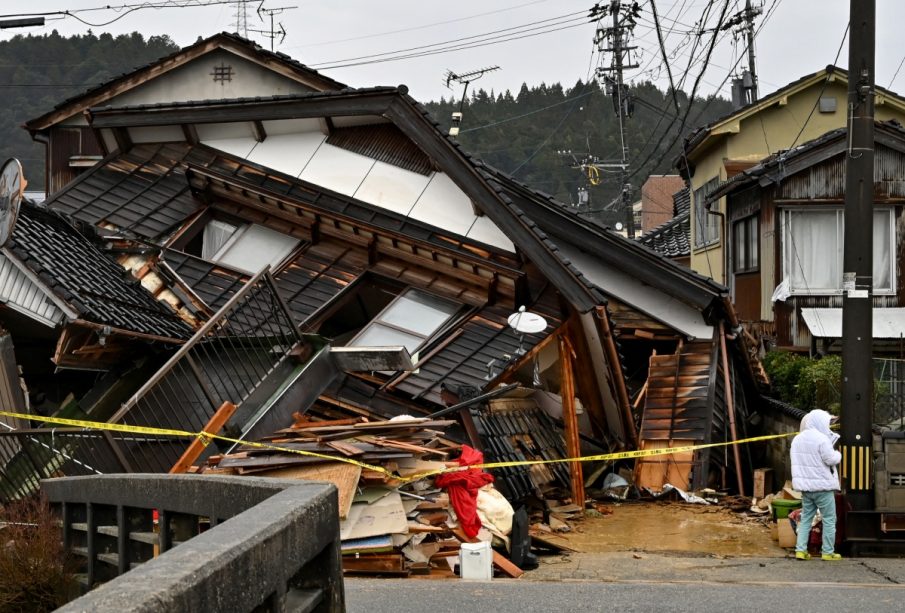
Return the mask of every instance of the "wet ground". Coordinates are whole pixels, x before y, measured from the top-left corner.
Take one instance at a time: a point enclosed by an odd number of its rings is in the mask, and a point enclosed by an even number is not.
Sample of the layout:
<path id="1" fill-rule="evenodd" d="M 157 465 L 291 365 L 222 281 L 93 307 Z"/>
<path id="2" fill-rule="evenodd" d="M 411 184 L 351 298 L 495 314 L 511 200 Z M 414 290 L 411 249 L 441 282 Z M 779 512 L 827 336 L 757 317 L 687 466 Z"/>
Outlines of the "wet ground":
<path id="1" fill-rule="evenodd" d="M 747 517 L 723 507 L 671 502 L 628 502 L 615 504 L 607 503 L 605 509 L 613 513 L 571 521 L 573 531 L 565 534 L 571 547 L 583 553 L 643 552 L 676 553 L 721 557 L 784 557 L 787 553 L 772 540 L 768 524 L 757 517 Z"/>

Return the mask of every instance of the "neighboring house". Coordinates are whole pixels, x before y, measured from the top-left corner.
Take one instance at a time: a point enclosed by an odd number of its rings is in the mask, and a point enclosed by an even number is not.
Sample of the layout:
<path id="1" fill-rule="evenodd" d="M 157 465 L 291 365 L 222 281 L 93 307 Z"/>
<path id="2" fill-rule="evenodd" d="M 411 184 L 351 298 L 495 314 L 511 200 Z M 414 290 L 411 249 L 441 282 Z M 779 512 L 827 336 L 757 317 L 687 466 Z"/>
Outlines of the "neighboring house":
<path id="1" fill-rule="evenodd" d="M 639 234 L 645 234 L 666 223 L 674 217 L 674 208 L 673 195 L 685 188 L 685 181 L 678 175 L 650 175 L 641 187 L 641 213 L 640 217 Z"/>
<path id="2" fill-rule="evenodd" d="M 26 122 L 25 127 L 35 140 L 46 145 L 46 194 L 51 195 L 101 159 L 105 153 L 124 145 L 120 143 L 99 141 L 96 132 L 90 129 L 84 116 L 85 111 L 100 104 L 130 105 L 150 103 L 277 95 L 343 89 L 344 85 L 312 70 L 283 54 L 271 52 L 235 34 L 219 33 L 65 100 L 43 115 Z"/>
<path id="3" fill-rule="evenodd" d="M 841 338 L 844 178 L 846 153 L 848 145 L 846 128 L 829 131 L 787 152 L 780 153 L 733 177 L 714 191 L 710 198 L 727 202 L 727 221 L 732 239 L 727 257 L 738 316 L 776 341 L 777 346 L 799 349 L 827 351 L 831 343 Z M 903 259 L 902 204 L 905 198 L 905 130 L 897 121 L 879 121 L 875 128 L 873 247 L 873 291 L 875 351 L 900 353 L 905 326 L 905 292 L 902 281 Z"/>
<path id="4" fill-rule="evenodd" d="M 49 195 L 45 207 L 95 229 L 121 263 L 183 319 L 204 332 L 251 282 L 274 287 L 280 300 L 261 303 L 262 313 L 285 310 L 299 329 L 331 338 L 335 347 L 405 346 L 418 368 L 351 373 L 286 410 L 304 410 L 314 399 L 341 408 L 386 415 L 431 413 L 449 404 L 443 391 L 490 390 L 507 381 L 539 392 L 563 417 L 569 454 L 580 452 L 575 416 L 582 413 L 583 431 L 605 450 L 723 441 L 736 414 L 742 431 L 759 383 L 743 337 L 732 333 L 738 322 L 725 287 L 641 245 L 581 218 L 570 208 L 471 157 L 449 138 L 402 86 L 359 89 L 328 87 L 332 82 L 281 56 L 259 70 L 274 70 L 283 79 L 288 64 L 317 86 L 275 95 L 267 87 L 217 99 L 180 100 L 182 88 L 169 96 L 172 74 L 153 63 L 134 74 L 147 76 L 133 97 L 114 86 L 134 80 L 128 75 L 72 100 L 28 126 L 48 131 L 76 113 L 98 144 L 104 159 Z M 704 450 L 678 458 L 652 458 L 638 464 L 640 484 L 703 487 L 727 471 L 725 455 Z M 191 85 L 210 99 L 209 88 L 221 87 L 223 49 L 186 59 L 178 69 L 196 76 Z M 506 321 L 522 307 L 546 319 L 542 331 L 518 335 Z M 230 34 L 211 37 L 242 58 L 259 52 L 257 47 Z M 270 409 L 263 405 L 241 408 L 248 415 Z M 279 342 L 270 351 L 287 352 L 286 342 Z M 750 475 L 749 465 L 728 472 Z M 58 156 L 52 138 L 48 157 Z"/>
<path id="5" fill-rule="evenodd" d="M 795 147 L 846 125 L 848 75 L 845 70 L 830 65 L 824 69 L 800 79 L 728 115 L 694 131 L 686 139 L 682 155 L 675 163 L 688 181 L 692 192 L 691 235 L 691 269 L 729 285 L 732 277 L 727 276 L 727 261 L 725 217 L 726 207 L 725 199 L 721 198 L 708 207 L 705 199 L 709 192 L 738 173 L 755 165 L 768 156 Z M 881 121 L 895 119 L 905 124 L 905 98 L 881 87 L 876 87 L 875 108 L 876 118 Z M 747 229 L 753 242 L 768 239 L 764 230 L 754 227 Z"/>
<path id="6" fill-rule="evenodd" d="M 662 255 L 684 266 L 689 267 L 691 251 L 689 238 L 690 234 L 690 193 L 688 187 L 683 187 L 671 195 L 672 208 L 670 219 L 661 225 L 648 231 L 639 239 L 640 243 Z"/>

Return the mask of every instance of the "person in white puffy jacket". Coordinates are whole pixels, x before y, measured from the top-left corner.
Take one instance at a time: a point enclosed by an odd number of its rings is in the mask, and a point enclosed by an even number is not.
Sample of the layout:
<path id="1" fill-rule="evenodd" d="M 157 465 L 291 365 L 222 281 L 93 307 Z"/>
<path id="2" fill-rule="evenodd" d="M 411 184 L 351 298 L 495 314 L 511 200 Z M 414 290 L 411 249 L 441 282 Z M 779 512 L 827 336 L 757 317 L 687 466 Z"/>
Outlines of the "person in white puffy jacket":
<path id="1" fill-rule="evenodd" d="M 801 420 L 800 433 L 792 440 L 791 451 L 792 483 L 794 489 L 802 493 L 802 505 L 801 520 L 798 526 L 795 558 L 801 560 L 810 560 L 807 547 L 811 524 L 818 508 L 822 517 L 822 560 L 840 560 L 842 555 L 834 552 L 836 521 L 835 492 L 840 489 L 836 466 L 841 462 L 841 453 L 832 448 L 840 436 L 830 431 L 832 416 L 824 410 L 814 409 Z"/>

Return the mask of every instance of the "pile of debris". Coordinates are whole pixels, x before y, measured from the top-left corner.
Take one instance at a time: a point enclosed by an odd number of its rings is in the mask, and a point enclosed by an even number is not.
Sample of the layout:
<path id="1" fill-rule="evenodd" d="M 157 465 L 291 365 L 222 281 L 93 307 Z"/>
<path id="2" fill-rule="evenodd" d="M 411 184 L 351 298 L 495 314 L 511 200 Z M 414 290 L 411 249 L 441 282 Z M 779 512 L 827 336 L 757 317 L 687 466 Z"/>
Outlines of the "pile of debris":
<path id="1" fill-rule="evenodd" d="M 471 448 L 453 443 L 443 437 L 443 429 L 455 421 L 403 416 L 384 421 L 370 421 L 363 417 L 317 421 L 297 413 L 293 425 L 261 440 L 237 446 L 228 453 L 210 456 L 205 465 L 191 469 L 192 473 L 249 475 L 332 482 L 338 487 L 340 523 L 344 570 L 350 574 L 403 577 L 411 575 L 453 576 L 462 543 L 491 542 L 508 549 L 514 513 L 510 504 L 492 485 L 490 474 L 474 469 L 437 474 L 452 466 L 482 463 L 482 455 Z M 507 576 L 518 577 L 523 572 L 500 553 L 491 552 L 495 567 Z"/>

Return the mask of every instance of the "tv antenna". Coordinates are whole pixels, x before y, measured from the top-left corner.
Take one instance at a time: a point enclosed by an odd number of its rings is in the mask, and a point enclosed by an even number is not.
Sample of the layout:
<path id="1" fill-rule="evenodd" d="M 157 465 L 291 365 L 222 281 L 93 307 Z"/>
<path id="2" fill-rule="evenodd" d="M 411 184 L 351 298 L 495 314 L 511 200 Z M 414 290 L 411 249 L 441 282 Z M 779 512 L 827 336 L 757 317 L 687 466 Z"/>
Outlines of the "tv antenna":
<path id="1" fill-rule="evenodd" d="M 0 247 L 6 244 L 11 236 L 15 225 L 19 208 L 27 182 L 24 178 L 20 162 L 14 158 L 10 158 L 0 170 Z"/>
<path id="2" fill-rule="evenodd" d="M 458 136 L 463 115 L 462 111 L 466 98 L 467 90 L 471 82 L 479 79 L 487 73 L 500 70 L 500 66 L 496 66 L 487 67 L 460 74 L 447 69 L 446 78 L 446 87 L 451 89 L 450 85 L 452 81 L 464 85 L 462 96 L 460 102 L 458 111 L 452 113 L 452 124 L 449 131 L 449 136 L 455 137 Z"/>
<path id="3" fill-rule="evenodd" d="M 267 9 L 263 7 L 264 2 L 262 0 L 256 11 L 261 21 L 264 22 L 264 16 L 269 17 L 271 27 L 267 30 L 259 29 L 247 29 L 248 32 L 252 32 L 260 34 L 265 37 L 270 39 L 270 43 L 271 51 L 274 52 L 275 39 L 279 37 L 281 45 L 285 39 L 287 32 L 281 22 L 274 23 L 274 16 L 282 13 L 286 10 L 298 8 L 297 6 L 286 6 Z"/>
<path id="4" fill-rule="evenodd" d="M 524 355 L 525 351 L 523 346 L 523 342 L 525 334 L 535 334 L 544 331 L 547 327 L 547 320 L 540 315 L 526 310 L 526 308 L 523 304 L 518 311 L 510 315 L 507 319 L 509 326 L 514 330 L 519 333 L 519 349 L 515 352 L 519 355 Z"/>

